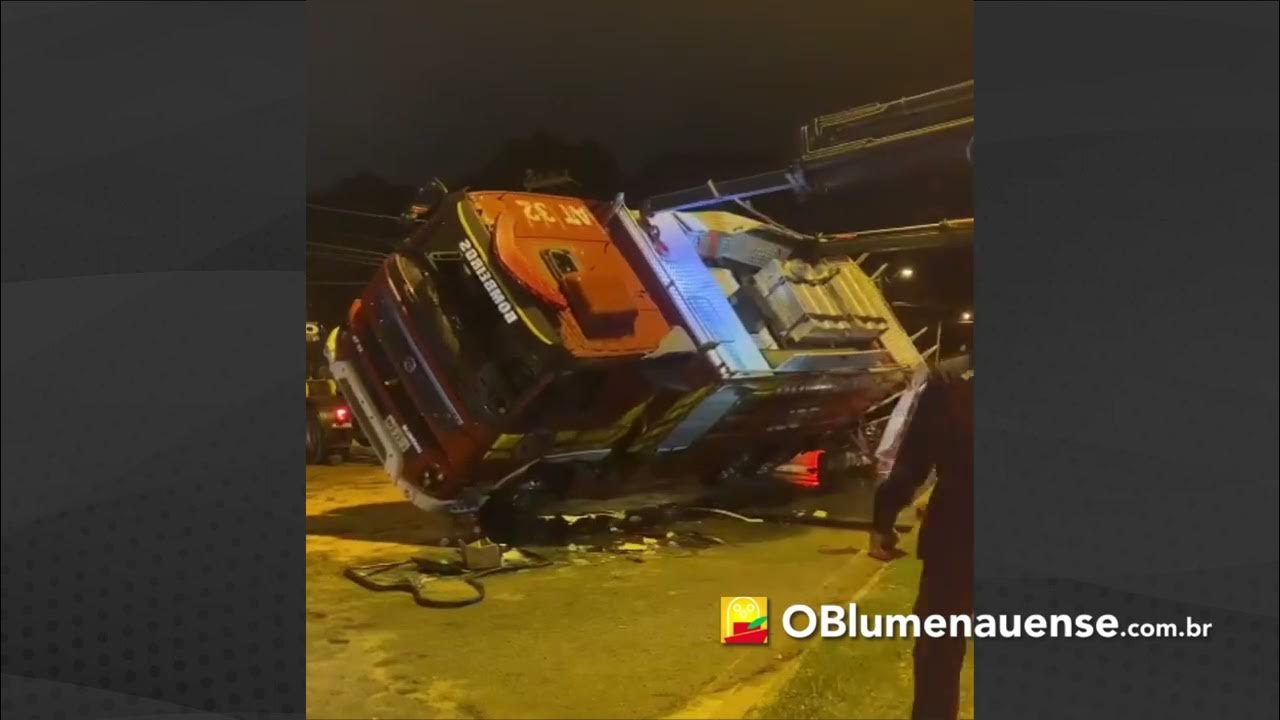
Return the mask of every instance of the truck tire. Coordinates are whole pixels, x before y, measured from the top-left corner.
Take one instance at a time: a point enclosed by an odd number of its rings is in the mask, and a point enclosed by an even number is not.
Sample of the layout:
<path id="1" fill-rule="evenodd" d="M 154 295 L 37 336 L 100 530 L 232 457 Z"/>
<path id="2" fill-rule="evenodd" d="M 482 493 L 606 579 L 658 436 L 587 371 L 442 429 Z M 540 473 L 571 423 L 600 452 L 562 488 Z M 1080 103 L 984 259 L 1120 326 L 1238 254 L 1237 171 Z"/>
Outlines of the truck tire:
<path id="1" fill-rule="evenodd" d="M 317 415 L 313 408 L 308 405 L 306 409 L 306 464 L 321 464 L 328 456 L 325 436 Z"/>

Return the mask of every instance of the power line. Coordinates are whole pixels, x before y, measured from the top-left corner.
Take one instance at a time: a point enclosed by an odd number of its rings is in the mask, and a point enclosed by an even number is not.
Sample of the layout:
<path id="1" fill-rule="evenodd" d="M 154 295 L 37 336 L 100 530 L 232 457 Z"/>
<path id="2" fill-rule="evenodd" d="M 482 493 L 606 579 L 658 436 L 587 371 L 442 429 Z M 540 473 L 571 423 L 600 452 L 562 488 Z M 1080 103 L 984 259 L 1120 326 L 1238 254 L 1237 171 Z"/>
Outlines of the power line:
<path id="1" fill-rule="evenodd" d="M 399 222 L 403 222 L 407 220 L 417 223 L 424 221 L 419 220 L 410 220 L 401 216 L 383 214 L 321 205 L 307 202 L 306 207 L 310 209 L 372 218 L 392 220 Z"/>
<path id="2" fill-rule="evenodd" d="M 344 262 L 369 267 L 380 267 L 382 263 L 371 258 L 357 256 L 345 255 L 340 253 L 316 251 L 310 251 L 306 253 L 308 257 Z"/>
<path id="3" fill-rule="evenodd" d="M 405 237 L 401 234 L 387 235 L 382 236 L 349 232 L 326 227 L 314 226 L 308 228 L 308 232 L 328 236 L 334 236 L 361 241 L 383 247 L 393 247 L 399 245 Z"/>
<path id="4" fill-rule="evenodd" d="M 355 257 L 372 262 L 381 262 L 388 256 L 374 253 L 362 252 L 341 246 L 312 243 L 306 243 L 308 255 L 316 252 L 320 252 L 332 254 L 339 254 L 351 257 Z"/>
<path id="5" fill-rule="evenodd" d="M 388 253 L 345 245 L 338 244 L 324 243 L 316 241 L 307 241 L 306 245 L 310 247 L 315 247 L 327 250 L 334 250 L 353 254 L 369 256 L 378 260 L 385 259 Z"/>

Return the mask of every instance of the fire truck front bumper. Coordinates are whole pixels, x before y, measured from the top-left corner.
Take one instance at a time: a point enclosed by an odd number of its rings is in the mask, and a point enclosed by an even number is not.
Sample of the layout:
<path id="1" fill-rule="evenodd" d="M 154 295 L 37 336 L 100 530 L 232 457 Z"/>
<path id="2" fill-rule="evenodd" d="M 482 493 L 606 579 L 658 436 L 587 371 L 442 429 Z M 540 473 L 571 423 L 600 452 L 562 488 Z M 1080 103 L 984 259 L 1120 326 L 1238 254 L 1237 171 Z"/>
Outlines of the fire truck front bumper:
<path id="1" fill-rule="evenodd" d="M 402 448 L 404 443 L 397 435 L 402 432 L 391 416 L 380 413 L 364 381 L 357 370 L 355 362 L 337 355 L 330 362 L 330 369 L 342 393 L 347 399 L 353 415 L 392 481 L 407 499 L 415 506 L 427 511 L 453 510 L 455 503 L 436 498 L 426 493 L 405 473 L 406 461 Z"/>

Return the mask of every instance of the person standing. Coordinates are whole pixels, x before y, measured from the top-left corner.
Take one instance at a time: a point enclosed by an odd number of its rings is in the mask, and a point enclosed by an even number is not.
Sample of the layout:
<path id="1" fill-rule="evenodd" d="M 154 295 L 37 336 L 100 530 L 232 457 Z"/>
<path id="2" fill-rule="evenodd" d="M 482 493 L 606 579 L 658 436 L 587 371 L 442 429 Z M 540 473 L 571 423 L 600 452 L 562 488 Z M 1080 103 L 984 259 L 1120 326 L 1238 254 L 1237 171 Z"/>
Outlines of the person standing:
<path id="1" fill-rule="evenodd" d="M 894 524 L 898 515 L 911 501 L 932 470 L 938 479 L 924 514 L 917 552 L 924 564 L 914 613 L 923 621 L 929 616 L 973 614 L 974 521 L 973 514 L 973 366 L 969 354 L 938 363 L 932 370 L 908 425 L 890 474 L 875 490 L 870 555 L 885 562 L 900 556 Z M 917 638 L 914 650 L 914 675 L 913 720 L 956 718 L 959 702 L 959 679 L 965 653 L 965 637 L 932 638 L 923 633 Z"/>

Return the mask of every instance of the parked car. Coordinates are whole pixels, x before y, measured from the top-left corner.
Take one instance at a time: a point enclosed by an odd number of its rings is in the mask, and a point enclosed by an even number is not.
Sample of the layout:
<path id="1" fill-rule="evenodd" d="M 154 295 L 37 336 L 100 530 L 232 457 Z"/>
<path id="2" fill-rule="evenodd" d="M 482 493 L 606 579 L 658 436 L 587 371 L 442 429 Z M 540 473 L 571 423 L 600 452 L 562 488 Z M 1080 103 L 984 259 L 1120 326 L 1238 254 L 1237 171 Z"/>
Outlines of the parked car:
<path id="1" fill-rule="evenodd" d="M 351 410 L 342 396 L 323 361 L 320 347 L 321 329 L 318 324 L 309 322 L 306 329 L 307 351 L 307 375 L 305 383 L 305 437 L 306 463 L 312 464 L 345 462 L 349 458 L 354 432 Z"/>

